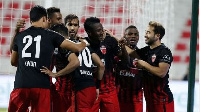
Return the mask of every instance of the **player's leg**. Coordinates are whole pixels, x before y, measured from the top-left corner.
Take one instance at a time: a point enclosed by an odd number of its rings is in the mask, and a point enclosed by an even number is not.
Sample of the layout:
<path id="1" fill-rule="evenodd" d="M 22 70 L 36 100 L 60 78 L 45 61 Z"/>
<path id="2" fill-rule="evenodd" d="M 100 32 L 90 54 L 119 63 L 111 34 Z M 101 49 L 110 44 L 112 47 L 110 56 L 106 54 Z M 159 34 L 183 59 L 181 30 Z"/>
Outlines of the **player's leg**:
<path id="1" fill-rule="evenodd" d="M 91 109 L 91 112 L 99 112 L 101 99 L 102 97 L 102 95 L 99 95 L 98 100 L 97 99 Z"/>
<path id="2" fill-rule="evenodd" d="M 30 106 L 29 92 L 30 94 L 29 89 L 14 89 L 11 93 L 10 95 L 10 99 L 9 103 L 8 112 L 26 112 L 28 108 L 29 104 Z"/>
<path id="3" fill-rule="evenodd" d="M 64 93 L 60 93 L 60 92 L 56 90 L 56 88 L 54 84 L 51 84 L 51 90 L 50 88 L 51 92 L 51 104 L 52 112 L 66 112 L 71 105 L 68 104 L 71 104 L 71 94 L 70 96 L 68 95 L 70 98 L 70 101 L 68 97 L 68 99 L 66 99 L 66 95 Z"/>
<path id="4" fill-rule="evenodd" d="M 120 102 L 120 112 L 143 112 L 143 103 L 142 102 L 134 103 L 130 103 Z"/>
<path id="5" fill-rule="evenodd" d="M 118 97 L 115 89 L 114 91 L 113 91 L 109 93 L 104 93 L 102 97 L 102 105 L 100 109 L 102 112 L 120 112 L 119 104 Z"/>
<path id="6" fill-rule="evenodd" d="M 31 91 L 31 111 L 34 112 L 51 112 L 51 100 L 50 93 L 50 89 L 34 88 L 32 88 Z"/>
<path id="7" fill-rule="evenodd" d="M 57 93 L 53 95 L 53 112 L 65 112 L 70 108 L 71 104 L 71 99 L 72 95 L 71 94 L 61 93 L 57 92 Z"/>
<path id="8" fill-rule="evenodd" d="M 159 104 L 152 104 L 154 103 L 150 104 L 150 106 L 148 107 L 148 111 L 146 112 L 174 112 L 174 101 L 173 101 L 169 103 Z"/>
<path id="9" fill-rule="evenodd" d="M 77 91 L 76 98 L 76 104 L 77 102 L 76 107 L 78 112 L 93 112 L 91 109 L 94 104 L 96 100 L 96 87 L 90 87 L 83 89 L 84 90 Z"/>

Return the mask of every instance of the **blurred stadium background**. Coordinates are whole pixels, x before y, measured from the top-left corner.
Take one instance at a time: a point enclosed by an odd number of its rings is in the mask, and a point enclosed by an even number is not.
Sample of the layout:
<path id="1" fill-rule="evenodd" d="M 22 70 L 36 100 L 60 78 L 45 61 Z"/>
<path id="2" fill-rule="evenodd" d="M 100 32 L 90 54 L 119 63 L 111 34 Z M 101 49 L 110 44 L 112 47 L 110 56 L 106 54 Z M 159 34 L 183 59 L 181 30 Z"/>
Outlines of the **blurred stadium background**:
<path id="1" fill-rule="evenodd" d="M 111 31 L 120 38 L 123 34 L 125 28 L 129 25 L 135 25 L 138 27 L 140 34 L 140 40 L 138 44 L 139 47 L 145 47 L 144 38 L 144 32 L 147 25 L 149 21 L 153 20 L 158 21 L 163 24 L 166 29 L 166 34 L 162 41 L 171 49 L 173 54 L 174 60 L 170 70 L 170 86 L 174 94 L 175 104 L 175 108 L 176 112 L 186 112 L 187 104 L 187 89 L 188 83 L 182 80 L 184 76 L 187 71 L 189 63 L 190 43 L 191 18 L 192 0 L 0 0 L 0 108 L 0 112 L 5 112 L 7 111 L 9 96 L 13 88 L 14 76 L 16 68 L 10 65 L 10 55 L 9 46 L 11 38 L 14 32 L 15 27 L 17 20 L 22 18 L 26 19 L 26 28 L 30 27 L 29 17 L 29 13 L 31 6 L 36 5 L 41 5 L 46 8 L 54 6 L 60 8 L 64 18 L 68 14 L 72 13 L 77 14 L 80 20 L 79 36 L 86 36 L 86 33 L 84 31 L 83 24 L 86 18 L 91 16 L 95 16 L 100 18 L 102 23 L 105 28 Z M 199 111 L 199 34 L 198 36 L 196 63 L 196 77 L 194 103 L 194 111 L 197 112 Z"/>

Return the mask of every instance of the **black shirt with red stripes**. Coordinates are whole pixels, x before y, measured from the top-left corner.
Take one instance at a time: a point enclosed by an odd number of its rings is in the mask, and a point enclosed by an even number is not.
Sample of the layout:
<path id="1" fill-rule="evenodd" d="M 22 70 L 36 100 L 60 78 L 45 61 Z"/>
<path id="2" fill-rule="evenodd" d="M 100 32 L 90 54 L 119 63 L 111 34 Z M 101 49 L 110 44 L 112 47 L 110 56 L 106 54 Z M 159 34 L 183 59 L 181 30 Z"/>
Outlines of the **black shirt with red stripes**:
<path id="1" fill-rule="evenodd" d="M 90 46 L 94 52 L 98 55 L 103 63 L 104 63 L 105 69 L 104 73 L 103 78 L 101 81 L 100 91 L 100 95 L 102 93 L 107 93 L 116 89 L 115 80 L 115 75 L 113 71 L 114 65 L 114 57 L 118 55 L 120 51 L 120 46 L 119 48 L 118 43 L 116 39 L 108 35 L 106 35 L 105 39 L 98 44 L 95 44 L 91 42 L 89 38 L 86 38 L 87 40 L 90 44 Z"/>
<path id="2" fill-rule="evenodd" d="M 169 84 L 168 78 L 169 80 L 169 70 L 167 73 L 165 77 L 161 78 L 145 70 L 143 79 L 144 85 L 144 93 L 146 101 L 149 103 L 159 104 L 167 102 L 169 103 L 169 102 L 173 101 L 173 95 L 169 87 L 168 82 Z M 142 60 L 143 60 L 150 64 L 150 65 L 158 67 L 161 62 L 171 65 L 171 64 L 173 60 L 172 54 L 169 48 L 168 48 L 163 44 L 161 44 L 161 45 L 153 49 L 150 49 L 150 46 L 147 46 L 141 49 L 136 50 L 136 51 Z"/>
<path id="3" fill-rule="evenodd" d="M 60 71 L 61 70 L 66 67 L 69 63 L 68 58 L 71 53 L 71 51 L 65 49 L 58 47 L 60 48 L 56 48 L 54 51 L 54 53 L 53 58 L 54 56 L 53 64 L 56 68 L 56 72 Z M 55 81 L 56 89 L 56 90 L 62 93 L 66 93 L 71 94 L 72 86 L 72 80 L 73 72 L 69 74 L 65 74 L 64 76 L 56 77 L 56 83 Z"/>
<path id="4" fill-rule="evenodd" d="M 142 102 L 143 101 L 143 97 L 142 80 L 142 71 L 140 69 L 133 67 L 135 66 L 125 67 L 125 68 L 121 65 L 123 65 L 121 61 L 118 57 L 115 57 L 116 63 L 115 69 L 116 77 L 116 82 L 118 93 L 119 102 L 134 103 L 138 102 Z M 132 58 L 131 61 L 134 61 Z"/>
<path id="5" fill-rule="evenodd" d="M 32 26 L 27 29 L 19 33 L 15 38 L 14 43 L 13 50 L 18 52 L 18 62 L 17 69 L 15 77 L 14 88 L 50 88 L 50 78 L 47 74 L 41 73 L 40 69 L 44 66 L 49 68 L 50 66 L 52 56 L 55 48 L 60 46 L 60 44 L 64 41 L 64 37 L 59 34 L 54 32 L 50 30 L 39 27 L 34 27 Z"/>

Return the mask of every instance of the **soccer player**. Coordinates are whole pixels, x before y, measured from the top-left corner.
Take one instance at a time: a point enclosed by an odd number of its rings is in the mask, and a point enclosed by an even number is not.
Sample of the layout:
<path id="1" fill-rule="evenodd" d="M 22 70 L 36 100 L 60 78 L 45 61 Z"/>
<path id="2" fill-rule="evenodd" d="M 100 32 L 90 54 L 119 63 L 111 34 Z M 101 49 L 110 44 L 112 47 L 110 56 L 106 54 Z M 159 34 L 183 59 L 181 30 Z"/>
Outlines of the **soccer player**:
<path id="1" fill-rule="evenodd" d="M 94 103 L 98 97 L 99 93 L 99 88 L 101 80 L 103 76 L 104 70 L 104 66 L 100 59 L 96 53 L 92 52 L 91 48 L 87 47 L 77 55 L 80 62 L 80 66 L 74 71 L 74 73 L 70 75 L 73 77 L 74 88 L 72 98 L 72 105 L 68 111 L 69 112 L 76 112 L 74 111 L 83 112 L 92 112 L 91 109 Z M 43 67 L 45 68 L 40 70 L 43 70 L 41 71 L 48 74 L 51 76 L 55 77 L 59 76 L 56 74 L 60 74 L 60 71 L 67 72 L 68 72 L 67 65 L 63 70 L 59 69 L 58 73 L 52 73 L 52 72 L 47 69 L 49 68 Z M 97 78 L 98 80 L 96 86 L 95 88 L 95 84 L 93 76 L 93 71 L 92 67 L 93 61 L 98 68 L 98 73 Z M 66 53 L 66 54 L 62 56 L 62 58 L 63 59 L 58 58 L 61 56 L 57 55 L 56 59 L 60 59 L 58 60 L 56 60 L 59 66 L 62 60 L 63 61 L 64 61 L 66 57 L 63 57 L 70 53 Z M 59 78 L 61 81 L 57 81 L 58 83 L 62 81 L 64 82 L 65 82 L 67 81 L 62 80 L 65 79 L 64 77 Z M 62 85 L 60 86 L 65 86 L 62 82 Z M 62 102 L 57 102 L 60 104 L 62 104 Z M 59 112 L 64 110 L 56 110 L 59 111 Z M 57 69 L 57 64 L 55 64 L 55 65 Z M 68 78 L 72 79 L 71 78 L 71 77 L 65 77 Z M 58 68 L 62 68 L 64 67 L 60 67 Z M 61 75 L 65 75 L 67 74 L 63 74 Z M 68 83 L 70 84 L 70 82 L 66 82 Z M 72 71 L 71 68 L 70 71 Z M 68 73 L 67 76 L 69 75 Z"/>
<path id="2" fill-rule="evenodd" d="M 79 39 L 79 35 L 78 37 L 77 33 L 80 26 L 79 24 L 79 20 L 78 16 L 77 16 L 73 14 L 70 14 L 66 16 L 64 20 L 64 23 L 65 25 L 68 29 L 68 34 L 71 40 L 72 39 L 78 40 Z"/>
<path id="3" fill-rule="evenodd" d="M 150 21 L 148 26 L 145 32 L 145 42 L 148 46 L 145 47 L 140 49 L 137 49 L 130 54 L 130 55 L 134 57 L 137 55 L 142 58 L 135 62 L 137 62 L 137 67 L 142 68 L 146 71 L 143 73 L 144 97 L 145 95 L 146 104 L 146 108 L 148 112 L 174 112 L 174 106 L 173 95 L 170 89 L 168 84 L 169 72 L 170 66 L 173 60 L 172 54 L 169 48 L 164 45 L 161 41 L 165 33 L 165 30 L 163 26 L 159 23 L 154 21 Z"/>
<path id="4" fill-rule="evenodd" d="M 101 82 L 100 88 L 100 92 L 98 100 L 97 100 L 92 108 L 92 112 L 99 112 L 99 108 L 101 112 L 118 112 L 120 111 L 119 106 L 115 83 L 115 73 L 114 75 L 113 70 L 114 64 L 113 66 L 114 56 L 121 54 L 120 48 L 116 39 L 107 34 L 105 35 L 104 33 L 102 24 L 101 24 L 99 19 L 95 17 L 90 17 L 85 20 L 84 25 L 85 31 L 87 32 L 88 36 L 88 38 L 86 38 L 90 44 L 95 53 L 99 56 L 101 60 L 104 64 L 105 66 L 105 70 L 103 78 Z"/>
<path id="5" fill-rule="evenodd" d="M 62 23 L 62 14 L 60 13 L 60 9 L 55 7 L 51 7 L 47 9 L 48 21 L 49 25 L 48 26 L 49 29 L 52 25 L 59 23 Z M 18 20 L 18 21 L 16 25 L 15 31 L 13 37 L 11 38 L 11 42 L 13 42 L 13 40 L 18 33 L 19 33 L 21 28 L 24 28 L 26 23 L 25 24 L 25 19 L 22 19 Z M 10 51 L 12 52 L 13 43 L 11 43 L 10 46 Z"/>
<path id="6" fill-rule="evenodd" d="M 68 112 L 72 111 L 77 110 L 81 112 L 92 112 L 92 110 L 90 110 L 91 106 L 93 106 L 94 102 L 94 99 L 91 99 L 96 97 L 94 89 L 94 87 L 92 87 L 93 89 L 93 91 L 90 90 L 89 88 L 85 89 L 83 89 L 87 87 L 82 86 L 85 84 L 81 82 L 83 81 L 87 81 L 89 83 L 90 81 L 91 85 L 89 86 L 95 86 L 94 85 L 94 82 L 93 77 L 83 78 L 83 75 L 80 75 L 80 73 L 83 74 L 87 69 L 92 73 L 91 65 L 90 67 L 84 65 L 84 66 L 81 68 L 85 70 L 81 70 L 80 68 L 75 72 L 76 74 L 74 78 L 75 80 L 75 91 L 73 92 L 77 93 L 72 97 L 76 96 L 76 103 L 77 101 L 76 108 L 74 105 L 74 100 L 72 100 L 72 108 Z M 85 63 L 85 62 L 89 62 L 90 58 L 95 61 L 95 59 L 98 66 L 98 70 L 99 68 L 97 75 L 98 73 L 98 81 L 96 82 L 96 86 L 97 98 L 98 98 L 100 82 L 101 82 L 102 76 L 104 72 L 101 67 L 104 67 L 103 63 L 101 61 L 97 55 L 97 54 L 92 51 L 91 48 L 89 48 L 86 53 L 88 53 L 88 55 L 87 55 L 83 52 L 82 51 L 79 55 L 79 59 Z M 69 32 L 68 33 L 69 35 L 71 40 L 77 41 L 79 38 L 79 36 L 77 36 L 77 33 L 80 26 L 79 25 L 79 20 L 77 16 L 73 14 L 70 14 L 65 17 L 65 25 L 68 29 Z M 85 94 L 89 94 L 88 91 L 89 92 L 93 92 L 94 93 L 90 93 L 90 98 L 91 97 L 90 99 L 86 98 L 84 99 L 83 95 Z M 92 55 L 90 56 L 88 52 L 91 52 Z M 85 100 L 84 102 L 83 104 L 83 99 Z M 83 57 L 83 60 L 80 58 Z M 88 59 L 85 58 L 88 57 Z M 87 83 L 88 87 L 89 85 Z M 73 108 L 75 107 L 75 109 Z M 86 61 L 87 60 L 89 61 Z M 88 105 L 89 104 L 91 105 Z"/>
<path id="7" fill-rule="evenodd" d="M 49 28 L 55 24 L 59 23 L 63 23 L 62 16 L 62 15 L 59 8 L 53 7 L 51 7 L 47 9 L 48 20 L 49 24 Z"/>
<path id="8" fill-rule="evenodd" d="M 122 65 L 123 65 L 121 61 L 116 56 L 115 59 L 117 59 L 116 70 L 116 83 L 118 87 L 117 89 L 118 91 L 118 96 L 120 107 L 120 111 L 123 112 L 143 112 L 143 92 L 142 85 L 141 70 L 139 73 L 139 70 L 132 65 L 130 66 L 123 67 Z M 127 44 L 128 47 L 134 50 L 138 49 L 137 45 L 139 38 L 139 33 L 136 27 L 132 25 L 130 25 L 125 29 L 125 33 L 124 38 L 128 41 Z M 134 62 L 134 59 L 131 59 L 132 62 Z"/>
<path id="9" fill-rule="evenodd" d="M 31 103 L 31 111 L 36 112 L 50 112 L 50 80 L 49 76 L 44 74 L 40 72 L 40 68 L 43 66 L 49 67 L 50 65 L 51 57 L 55 47 L 60 47 L 71 50 L 74 52 L 79 52 L 85 48 L 87 42 L 83 41 L 83 39 L 81 43 L 74 43 L 68 40 L 65 40 L 64 37 L 56 33 L 46 29 L 48 26 L 46 9 L 41 6 L 37 5 L 31 8 L 30 15 L 31 27 L 21 32 L 13 39 L 14 43 L 12 52 L 11 57 L 11 65 L 17 67 L 14 85 L 14 90 L 11 92 L 8 111 L 11 112 L 26 112 L 28 107 Z"/>
<path id="10" fill-rule="evenodd" d="M 63 72 L 63 71 L 65 72 L 61 74 L 61 76 L 57 75 L 61 73 L 55 74 L 57 76 L 53 76 L 56 77 L 55 88 L 54 87 L 53 89 L 54 85 L 51 86 L 52 94 L 52 104 L 53 112 L 66 112 L 69 108 L 71 105 L 72 87 L 72 76 L 73 76 L 71 72 L 73 72 L 78 66 L 79 68 L 80 63 L 76 54 L 71 52 L 71 51 L 63 49 L 59 47 L 55 49 L 52 62 L 52 65 L 56 67 L 56 72 Z M 68 29 L 66 28 L 64 24 L 54 24 L 50 29 L 62 35 L 67 39 L 69 39 L 68 34 Z M 62 70 L 63 69 L 65 70 Z"/>

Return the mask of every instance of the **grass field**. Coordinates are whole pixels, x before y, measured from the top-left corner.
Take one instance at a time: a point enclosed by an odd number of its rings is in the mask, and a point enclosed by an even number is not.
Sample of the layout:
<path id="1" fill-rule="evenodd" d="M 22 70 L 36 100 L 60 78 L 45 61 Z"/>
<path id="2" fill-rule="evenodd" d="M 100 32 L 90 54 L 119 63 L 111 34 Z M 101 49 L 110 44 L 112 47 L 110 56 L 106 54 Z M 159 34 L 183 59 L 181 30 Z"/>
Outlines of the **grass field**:
<path id="1" fill-rule="evenodd" d="M 9 112 L 7 111 L 9 110 L 5 109 L 0 108 L 0 112 Z"/>

